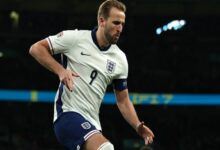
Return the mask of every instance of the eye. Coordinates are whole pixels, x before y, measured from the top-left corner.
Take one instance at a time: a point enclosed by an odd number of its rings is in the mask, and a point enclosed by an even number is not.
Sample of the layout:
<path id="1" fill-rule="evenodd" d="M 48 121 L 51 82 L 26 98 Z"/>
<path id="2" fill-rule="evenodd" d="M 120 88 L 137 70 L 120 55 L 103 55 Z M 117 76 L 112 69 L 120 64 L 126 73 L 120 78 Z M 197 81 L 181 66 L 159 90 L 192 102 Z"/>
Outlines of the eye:
<path id="1" fill-rule="evenodd" d="M 123 22 L 117 21 L 113 21 L 113 24 L 117 26 L 117 25 L 121 25 L 124 26 L 126 24 Z"/>
<path id="2" fill-rule="evenodd" d="M 122 23 L 118 21 L 113 21 L 113 24 L 116 25 L 120 25 Z"/>

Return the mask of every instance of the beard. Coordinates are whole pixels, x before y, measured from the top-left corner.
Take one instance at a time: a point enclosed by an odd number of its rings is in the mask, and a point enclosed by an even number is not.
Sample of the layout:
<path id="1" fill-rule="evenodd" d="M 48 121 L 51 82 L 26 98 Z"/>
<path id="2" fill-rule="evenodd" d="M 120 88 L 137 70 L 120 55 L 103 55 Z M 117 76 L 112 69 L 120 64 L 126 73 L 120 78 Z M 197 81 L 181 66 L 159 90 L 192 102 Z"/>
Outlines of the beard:
<path id="1" fill-rule="evenodd" d="M 115 34 L 113 35 L 109 34 L 109 30 L 105 30 L 104 34 L 106 38 L 106 39 L 109 43 L 110 44 L 116 44 L 118 42 L 120 35 L 121 34 Z"/>

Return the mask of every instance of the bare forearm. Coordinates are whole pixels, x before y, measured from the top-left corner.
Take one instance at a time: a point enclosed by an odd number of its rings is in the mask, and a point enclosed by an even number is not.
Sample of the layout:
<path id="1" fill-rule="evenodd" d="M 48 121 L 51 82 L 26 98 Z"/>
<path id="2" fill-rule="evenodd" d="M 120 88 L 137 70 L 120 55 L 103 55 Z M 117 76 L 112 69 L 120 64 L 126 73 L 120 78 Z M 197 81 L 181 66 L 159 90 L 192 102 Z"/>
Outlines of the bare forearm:
<path id="1" fill-rule="evenodd" d="M 47 48 L 38 43 L 37 43 L 33 45 L 32 45 L 29 51 L 30 54 L 43 66 L 49 70 L 53 72 L 58 75 L 60 71 L 61 73 L 62 69 L 65 69 L 52 57 Z"/>
<path id="2" fill-rule="evenodd" d="M 136 131 L 140 136 L 144 138 L 145 142 L 145 144 L 152 143 L 153 141 L 154 134 L 153 133 L 145 124 L 144 126 L 144 122 L 140 122 L 140 121 L 135 110 L 134 106 L 131 102 L 129 98 L 128 90 L 126 89 L 122 91 L 115 91 L 117 99 L 117 104 L 120 111 L 123 116 L 126 120 Z"/>
<path id="3" fill-rule="evenodd" d="M 118 102 L 117 104 L 120 111 L 123 116 L 128 123 L 136 130 L 137 126 L 140 122 L 138 118 L 137 114 L 132 103 L 131 104 L 130 100 L 126 100 L 126 101 L 122 103 Z"/>

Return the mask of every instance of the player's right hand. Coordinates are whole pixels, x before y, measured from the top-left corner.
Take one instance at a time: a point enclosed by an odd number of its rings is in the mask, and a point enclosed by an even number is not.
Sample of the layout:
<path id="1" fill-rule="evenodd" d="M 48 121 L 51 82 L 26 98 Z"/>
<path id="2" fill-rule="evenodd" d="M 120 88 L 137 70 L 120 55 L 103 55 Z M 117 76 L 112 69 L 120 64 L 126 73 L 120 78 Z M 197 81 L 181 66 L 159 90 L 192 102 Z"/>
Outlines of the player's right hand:
<path id="1" fill-rule="evenodd" d="M 62 70 L 59 74 L 59 78 L 62 83 L 72 92 L 73 90 L 74 77 L 78 77 L 80 76 L 76 73 L 68 69 L 66 69 Z"/>

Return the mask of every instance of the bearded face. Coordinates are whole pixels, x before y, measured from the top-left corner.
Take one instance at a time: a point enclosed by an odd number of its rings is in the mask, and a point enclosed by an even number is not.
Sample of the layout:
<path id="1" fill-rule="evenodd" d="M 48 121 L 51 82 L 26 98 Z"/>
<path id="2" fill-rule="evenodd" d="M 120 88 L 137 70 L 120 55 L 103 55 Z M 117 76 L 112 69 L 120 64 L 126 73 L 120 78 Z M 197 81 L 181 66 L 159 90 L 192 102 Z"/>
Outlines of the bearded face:
<path id="1" fill-rule="evenodd" d="M 119 39 L 121 32 L 122 32 L 125 21 L 125 16 L 124 12 L 121 11 L 115 8 L 112 8 L 110 12 L 109 17 L 103 22 L 105 22 L 104 25 L 104 36 L 106 40 L 109 44 L 116 44 Z"/>
<path id="2" fill-rule="evenodd" d="M 104 35 L 109 44 L 116 44 L 119 39 L 120 35 L 120 32 L 113 32 L 111 28 L 107 26 L 104 28 Z"/>

